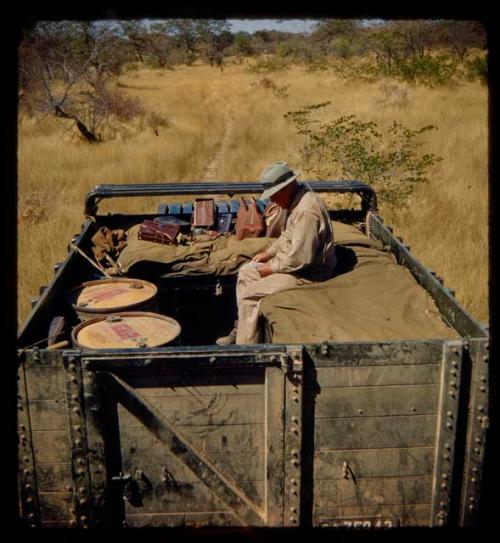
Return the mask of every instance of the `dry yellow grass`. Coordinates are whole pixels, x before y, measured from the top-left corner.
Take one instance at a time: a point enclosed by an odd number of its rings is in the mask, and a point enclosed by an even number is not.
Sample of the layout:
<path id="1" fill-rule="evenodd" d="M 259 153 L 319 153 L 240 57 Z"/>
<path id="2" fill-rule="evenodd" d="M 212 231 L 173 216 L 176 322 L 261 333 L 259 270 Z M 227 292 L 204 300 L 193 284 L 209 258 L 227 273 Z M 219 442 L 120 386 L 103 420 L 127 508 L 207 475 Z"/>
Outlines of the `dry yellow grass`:
<path id="1" fill-rule="evenodd" d="M 406 211 L 381 208 L 385 222 L 394 226 L 396 235 L 401 235 L 424 264 L 433 269 L 455 288 L 458 300 L 479 320 L 488 320 L 488 249 L 487 88 L 477 83 L 442 89 L 415 88 L 400 84 L 388 89 L 382 83 L 347 82 L 328 72 L 307 73 L 299 66 L 269 76 L 279 88 L 288 85 L 288 96 L 281 97 L 257 82 L 264 76 L 245 72 L 243 65 L 227 65 L 223 71 L 195 65 L 170 71 L 143 70 L 122 75 L 117 82 L 123 91 L 141 99 L 148 114 L 169 115 L 171 126 L 159 128 L 158 137 L 145 118 L 118 127 L 104 135 L 112 138 L 98 145 L 88 145 L 69 133 L 63 134 L 67 121 L 46 118 L 41 123 L 24 117 L 19 118 L 19 191 L 18 266 L 19 323 L 29 314 L 29 300 L 52 278 L 52 264 L 65 258 L 67 242 L 81 226 L 84 195 L 98 183 L 131 183 L 209 180 L 255 180 L 264 166 L 271 161 L 284 160 L 299 169 L 301 140 L 290 123 L 283 118 L 284 113 L 304 105 L 331 100 L 332 104 L 323 114 L 323 119 L 353 113 L 363 120 L 375 120 L 382 128 L 397 120 L 414 129 L 431 123 L 440 129 L 427 134 L 428 150 L 444 158 L 431 172 L 431 183 L 419 187 Z M 102 202 L 101 210 L 155 210 L 158 202 L 133 200 Z"/>

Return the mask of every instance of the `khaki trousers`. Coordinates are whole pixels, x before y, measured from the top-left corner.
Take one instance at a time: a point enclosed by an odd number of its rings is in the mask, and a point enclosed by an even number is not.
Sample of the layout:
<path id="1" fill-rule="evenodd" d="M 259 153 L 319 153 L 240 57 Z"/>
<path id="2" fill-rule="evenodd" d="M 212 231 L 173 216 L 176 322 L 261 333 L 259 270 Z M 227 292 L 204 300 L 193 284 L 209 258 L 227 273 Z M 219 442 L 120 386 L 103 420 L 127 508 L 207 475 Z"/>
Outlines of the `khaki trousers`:
<path id="1" fill-rule="evenodd" d="M 302 278 L 295 277 L 294 275 L 281 273 L 275 273 L 263 278 L 256 269 L 248 263 L 239 268 L 236 290 L 238 309 L 238 323 L 236 339 L 236 344 L 248 344 L 259 343 L 260 339 L 259 335 L 258 322 L 260 301 L 266 296 L 281 291 L 311 282 Z"/>

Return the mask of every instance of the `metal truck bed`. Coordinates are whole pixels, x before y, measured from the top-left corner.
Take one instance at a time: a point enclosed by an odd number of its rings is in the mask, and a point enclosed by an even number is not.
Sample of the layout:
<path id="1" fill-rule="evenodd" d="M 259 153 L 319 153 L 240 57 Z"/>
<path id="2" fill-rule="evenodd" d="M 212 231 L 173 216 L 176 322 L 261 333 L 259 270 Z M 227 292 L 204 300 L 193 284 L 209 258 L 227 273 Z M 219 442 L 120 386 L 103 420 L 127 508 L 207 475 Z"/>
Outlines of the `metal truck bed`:
<path id="1" fill-rule="evenodd" d="M 55 277 L 43 292 L 19 335 L 18 377 L 19 489 L 20 514 L 28 527 L 270 526 L 388 527 L 405 526 L 468 526 L 477 523 L 481 499 L 483 464 L 488 424 L 489 334 L 460 305 L 438 279 L 421 265 L 377 215 L 374 191 L 361 183 L 326 182 L 311 185 L 323 191 L 357 192 L 361 197 L 361 209 L 332 211 L 332 218 L 366 225 L 374 238 L 380 239 L 434 299 L 444 319 L 456 330 L 458 339 L 445 339 L 267 344 L 224 347 L 196 342 L 195 333 L 182 344 L 159 348 L 111 350 L 63 349 L 49 350 L 44 342 L 51 318 L 63 311 L 62 295 L 78 281 L 89 279 L 93 272 L 73 250 L 56 269 Z M 104 197 L 160 194 L 173 195 L 259 193 L 261 184 L 204 184 L 117 186 L 95 187 L 86 200 L 87 219 L 73 243 L 88 251 L 91 236 L 99 226 L 127 227 L 145 216 L 97 215 L 97 201 Z"/>

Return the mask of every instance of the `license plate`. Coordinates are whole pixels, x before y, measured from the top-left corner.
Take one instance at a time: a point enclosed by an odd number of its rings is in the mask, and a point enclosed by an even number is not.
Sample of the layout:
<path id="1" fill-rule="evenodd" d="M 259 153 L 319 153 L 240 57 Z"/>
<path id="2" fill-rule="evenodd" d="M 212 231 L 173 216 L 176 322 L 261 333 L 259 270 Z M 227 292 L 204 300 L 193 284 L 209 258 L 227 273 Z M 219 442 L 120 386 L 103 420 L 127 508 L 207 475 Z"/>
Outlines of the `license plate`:
<path id="1" fill-rule="evenodd" d="M 318 518 L 318 525 L 321 527 L 357 528 L 392 528 L 399 525 L 398 519 L 387 517 L 358 517 L 356 518 Z"/>

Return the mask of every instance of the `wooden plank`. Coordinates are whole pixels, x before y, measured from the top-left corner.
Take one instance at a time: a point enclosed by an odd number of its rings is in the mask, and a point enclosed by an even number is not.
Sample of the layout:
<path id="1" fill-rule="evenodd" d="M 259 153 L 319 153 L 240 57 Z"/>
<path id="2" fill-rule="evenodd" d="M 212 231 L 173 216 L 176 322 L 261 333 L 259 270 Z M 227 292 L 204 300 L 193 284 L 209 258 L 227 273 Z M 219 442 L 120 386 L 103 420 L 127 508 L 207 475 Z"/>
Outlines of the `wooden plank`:
<path id="1" fill-rule="evenodd" d="M 157 369 L 150 373 L 129 373 L 125 380 L 132 386 L 141 390 L 142 396 L 163 395 L 187 395 L 238 394 L 264 394 L 262 371 L 255 370 L 251 373 L 230 373 L 230 372 L 219 374 L 198 371 L 194 374 L 188 375 L 170 371 Z"/>
<path id="2" fill-rule="evenodd" d="M 157 409 L 167 421 L 176 426 L 189 426 L 193 425 L 220 426 L 235 424 L 264 423 L 264 404 L 262 395 L 247 395 L 243 396 L 237 395 L 215 395 L 199 397 L 186 396 L 176 397 L 148 397 L 149 403 Z"/>
<path id="3" fill-rule="evenodd" d="M 207 485 L 215 495 L 229 507 L 243 521 L 251 525 L 261 525 L 263 520 L 263 513 L 239 490 L 232 485 L 212 464 L 202 457 L 200 451 L 196 450 L 183 435 L 179 433 L 178 429 L 171 426 L 154 407 L 149 404 L 142 398 L 129 386 L 115 375 L 108 374 L 108 381 L 111 391 L 124 406 L 137 418 L 159 439 Z"/>
<path id="4" fill-rule="evenodd" d="M 222 510 L 229 510 L 226 505 L 211 492 L 206 485 L 199 480 L 190 480 L 176 479 L 174 484 L 166 485 L 157 480 L 151 482 L 153 487 L 148 489 L 141 485 L 142 504 L 134 506 L 126 502 L 126 517 L 131 513 L 177 513 L 185 511 L 198 512 L 206 512 Z M 264 481 L 258 482 L 248 482 L 241 485 L 241 489 L 253 496 L 259 496 L 259 502 L 263 503 Z"/>
<path id="5" fill-rule="evenodd" d="M 344 463 L 346 463 L 352 471 L 355 478 L 363 478 L 403 476 L 429 476 L 433 474 L 434 456 L 434 448 L 410 448 L 332 451 L 320 451 L 315 453 L 314 468 L 314 479 L 340 479 L 344 477 Z"/>
<path id="6" fill-rule="evenodd" d="M 284 445 L 285 441 L 284 430 L 285 375 L 281 368 L 269 367 L 266 371 L 265 394 L 265 480 L 265 509 L 267 526 L 283 526 L 283 521 L 284 469 Z"/>
<path id="7" fill-rule="evenodd" d="M 64 398 L 65 394 L 64 374 L 60 367 L 50 367 L 46 366 L 40 367 L 32 366 L 28 372 L 27 381 L 27 390 L 30 401 L 39 400 L 60 399 Z"/>
<path id="8" fill-rule="evenodd" d="M 312 345 L 305 347 L 314 362 L 316 368 L 325 367 L 345 367 L 419 365 L 440 364 L 443 340 L 421 340 L 409 341 L 402 340 L 398 341 L 337 342 L 333 343 L 326 342 L 320 345 Z"/>
<path id="9" fill-rule="evenodd" d="M 73 517 L 70 511 L 73 504 L 73 494 L 70 492 L 39 492 L 40 511 L 42 523 L 49 522 L 71 521 Z"/>
<path id="10" fill-rule="evenodd" d="M 197 449 L 204 453 L 221 453 L 228 452 L 262 454 L 264 445 L 264 424 L 232 424 L 223 426 L 191 425 L 187 426 L 179 425 L 174 425 Z M 137 446 L 138 439 L 129 441 L 127 435 L 134 437 L 134 434 L 144 436 L 144 432 L 140 434 L 142 425 L 138 422 L 136 418 L 121 407 L 119 407 L 120 428 L 127 445 L 133 447 Z"/>
<path id="11" fill-rule="evenodd" d="M 172 397 L 176 398 L 186 396 L 195 398 L 199 398 L 218 396 L 230 396 L 234 395 L 239 396 L 263 396 L 263 388 L 262 384 L 234 385 L 206 386 L 167 386 L 169 385 L 162 386 L 159 382 L 158 386 L 148 388 L 137 386 L 134 379 L 134 388 L 137 388 L 144 397 Z"/>
<path id="12" fill-rule="evenodd" d="M 376 386 L 348 388 L 324 388 L 316 397 L 316 406 L 315 415 L 316 419 L 331 417 L 355 417 L 391 415 L 435 414 L 437 410 L 438 394 L 438 385 L 408 385 L 381 387 Z"/>
<path id="13" fill-rule="evenodd" d="M 37 463 L 37 487 L 40 492 L 71 492 L 73 489 L 71 462 L 66 462 L 64 463 Z"/>
<path id="14" fill-rule="evenodd" d="M 213 526 L 243 526 L 243 524 L 235 515 L 228 511 L 213 511 L 215 512 L 203 513 L 182 512 L 175 514 L 150 514 L 148 515 L 140 513 L 136 514 L 129 514 L 127 517 L 127 526 L 134 528 L 141 528 L 145 527 L 149 528 L 170 527 L 190 527 Z"/>
<path id="15" fill-rule="evenodd" d="M 39 400 L 30 401 L 29 403 L 31 424 L 32 430 L 65 430 L 68 426 L 68 418 L 66 400 L 62 398 L 61 399 Z"/>
<path id="16" fill-rule="evenodd" d="M 314 525 L 318 526 L 353 527 L 364 527 L 358 523 L 361 519 L 369 520 L 372 527 L 387 528 L 401 526 L 428 526 L 428 520 L 430 508 L 430 504 L 421 504 L 419 505 L 381 506 L 345 507 L 319 507 L 315 508 L 313 513 Z"/>
<path id="17" fill-rule="evenodd" d="M 136 465 L 146 470 L 154 466 L 162 466 L 170 455 L 161 442 L 153 437 L 132 436 L 126 437 L 122 441 L 122 461 L 124 469 L 131 465 Z M 217 453 L 211 453 L 203 452 L 204 456 L 216 465 L 219 469 L 232 478 L 244 480 L 263 480 L 265 472 L 263 455 L 258 455 L 252 452 L 243 453 L 243 454 L 227 452 Z M 140 441 L 142 445 L 136 445 Z"/>
<path id="18" fill-rule="evenodd" d="M 356 483 L 351 480 L 317 480 L 314 484 L 314 502 L 317 507 L 333 506 L 338 507 L 354 506 L 359 507 L 366 505 L 394 505 L 430 503 L 432 490 L 432 477 L 423 476 L 421 477 L 398 477 L 390 478 L 358 479 Z"/>
<path id="19" fill-rule="evenodd" d="M 32 432 L 32 437 L 36 463 L 41 462 L 66 462 L 71 459 L 71 448 L 68 430 L 59 430 L 51 431 L 41 430 Z"/>
<path id="20" fill-rule="evenodd" d="M 439 367 L 437 364 L 415 365 L 410 365 L 373 366 L 353 367 L 317 367 L 317 382 L 322 390 L 328 387 L 349 387 L 380 386 L 422 384 L 434 384 L 439 382 Z"/>
<path id="21" fill-rule="evenodd" d="M 416 415 L 414 416 L 403 416 L 397 417 L 393 416 L 337 419 L 320 419 L 316 421 L 315 430 L 315 450 L 332 449 L 365 449 L 395 447 L 411 447 L 422 446 L 426 447 L 434 445 L 436 435 L 436 415 Z"/>

